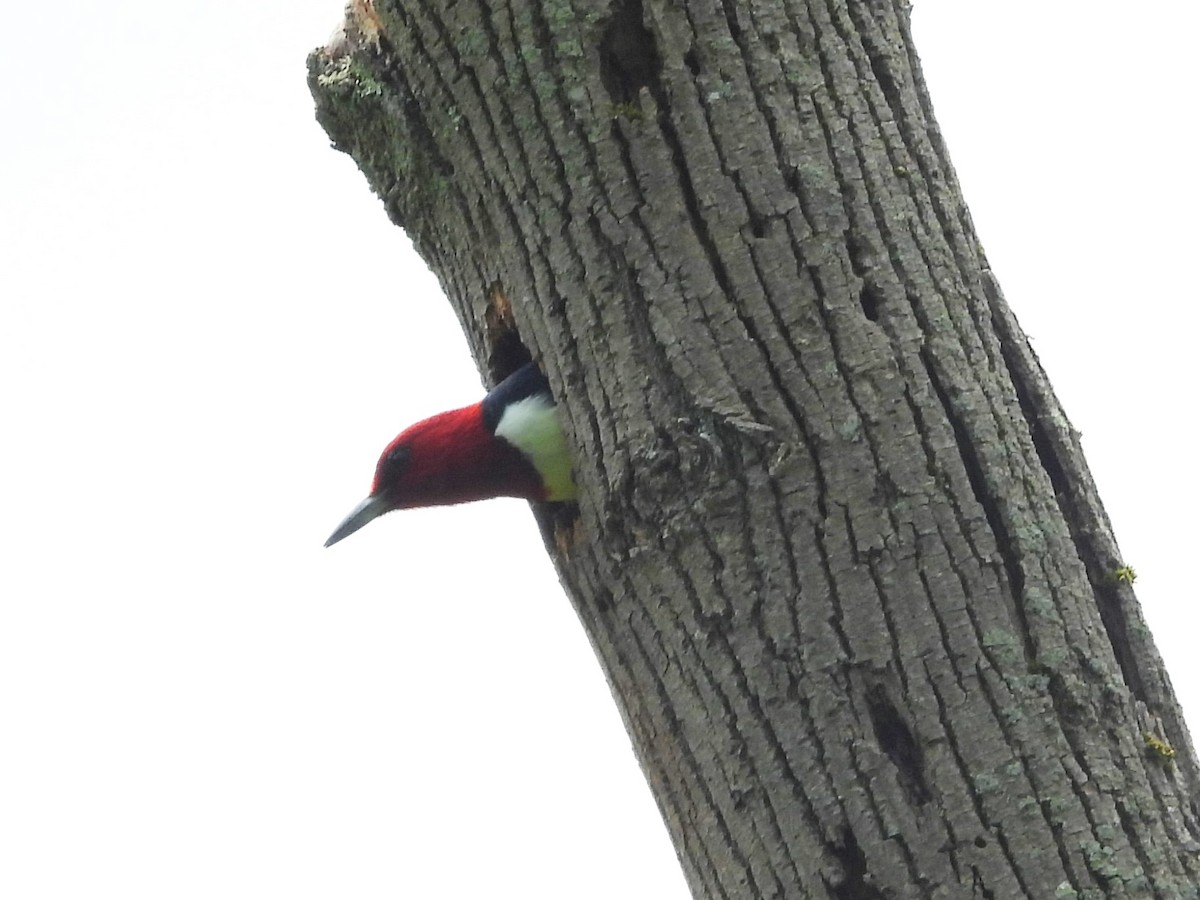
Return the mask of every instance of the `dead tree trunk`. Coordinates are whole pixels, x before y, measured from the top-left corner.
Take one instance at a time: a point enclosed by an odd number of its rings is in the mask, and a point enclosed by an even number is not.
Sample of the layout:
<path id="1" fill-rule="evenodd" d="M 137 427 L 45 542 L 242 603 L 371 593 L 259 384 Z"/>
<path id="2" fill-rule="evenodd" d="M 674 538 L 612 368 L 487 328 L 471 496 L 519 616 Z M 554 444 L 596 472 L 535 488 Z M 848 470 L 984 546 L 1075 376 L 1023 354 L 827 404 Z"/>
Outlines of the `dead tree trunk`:
<path id="1" fill-rule="evenodd" d="M 910 36 L 907 3 L 888 0 L 544 0 L 354 0 L 343 33 L 309 60 L 319 117 L 338 147 L 350 154 L 441 281 L 481 362 L 499 377 L 532 353 L 559 393 L 582 493 L 576 520 L 545 521 L 549 547 L 613 689 L 696 898 L 1196 898 L 1200 874 L 1196 755 L 1071 428 L 987 267 L 933 117 Z"/>

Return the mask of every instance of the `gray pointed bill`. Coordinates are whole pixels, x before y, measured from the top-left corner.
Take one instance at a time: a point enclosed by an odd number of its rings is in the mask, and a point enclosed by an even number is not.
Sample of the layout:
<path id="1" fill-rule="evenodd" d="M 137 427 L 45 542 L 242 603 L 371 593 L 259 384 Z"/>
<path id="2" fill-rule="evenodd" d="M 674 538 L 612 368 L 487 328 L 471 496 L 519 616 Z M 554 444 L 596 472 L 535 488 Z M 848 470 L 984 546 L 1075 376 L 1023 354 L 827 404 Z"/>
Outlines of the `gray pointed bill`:
<path id="1" fill-rule="evenodd" d="M 389 511 L 390 507 L 382 496 L 377 495 L 368 497 L 358 505 L 332 533 L 324 545 L 327 548 L 349 536 L 379 516 Z"/>

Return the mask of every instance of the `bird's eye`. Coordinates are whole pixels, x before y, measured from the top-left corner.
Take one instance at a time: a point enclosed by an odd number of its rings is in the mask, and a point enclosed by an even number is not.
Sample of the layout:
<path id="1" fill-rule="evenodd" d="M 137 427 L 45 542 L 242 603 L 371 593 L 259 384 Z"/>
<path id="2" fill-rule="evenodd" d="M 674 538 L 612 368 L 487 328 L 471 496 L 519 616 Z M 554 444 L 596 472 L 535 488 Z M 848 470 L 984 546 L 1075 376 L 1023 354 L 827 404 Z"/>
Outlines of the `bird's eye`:
<path id="1" fill-rule="evenodd" d="M 385 483 L 397 480 L 401 477 L 407 468 L 411 454 L 410 447 L 403 445 L 399 445 L 389 449 L 380 460 L 378 468 L 378 475 L 381 481 Z"/>

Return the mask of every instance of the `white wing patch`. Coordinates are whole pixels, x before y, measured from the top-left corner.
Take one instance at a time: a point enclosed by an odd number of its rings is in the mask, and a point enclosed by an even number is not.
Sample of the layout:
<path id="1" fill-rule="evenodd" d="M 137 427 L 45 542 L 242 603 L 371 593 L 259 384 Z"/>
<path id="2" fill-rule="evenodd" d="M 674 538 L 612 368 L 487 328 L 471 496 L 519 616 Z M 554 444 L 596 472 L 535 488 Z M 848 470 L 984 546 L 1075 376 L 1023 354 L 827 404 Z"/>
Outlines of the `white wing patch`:
<path id="1" fill-rule="evenodd" d="M 542 396 L 532 396 L 514 402 L 505 409 L 495 429 L 495 434 L 514 446 L 527 457 L 541 476 L 546 487 L 548 500 L 559 501 L 575 498 L 575 488 L 571 474 L 570 461 L 555 406 Z"/>

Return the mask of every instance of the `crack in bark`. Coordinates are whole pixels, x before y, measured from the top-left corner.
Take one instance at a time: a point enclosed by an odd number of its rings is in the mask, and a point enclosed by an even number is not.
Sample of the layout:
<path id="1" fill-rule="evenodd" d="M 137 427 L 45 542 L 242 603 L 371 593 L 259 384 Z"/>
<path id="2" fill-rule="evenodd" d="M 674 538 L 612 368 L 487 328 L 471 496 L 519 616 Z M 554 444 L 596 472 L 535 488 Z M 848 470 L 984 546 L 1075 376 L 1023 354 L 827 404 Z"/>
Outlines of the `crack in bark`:
<path id="1" fill-rule="evenodd" d="M 1052 446 L 1042 417 L 1021 374 L 1022 368 L 1017 361 L 1014 344 L 1022 339 L 1014 335 L 1001 349 L 1013 384 L 1021 412 L 1028 427 L 1038 459 L 1050 480 L 1059 507 L 1070 530 L 1073 543 L 1088 571 L 1098 611 L 1125 683 L 1138 700 L 1149 703 L 1147 691 L 1135 662 L 1118 583 L 1109 572 L 1104 571 L 1091 544 L 1081 535 L 1077 523 L 1083 518 L 1075 503 L 1074 491 Z M 997 322 L 997 330 L 1003 330 L 1001 323 Z"/>
<path id="2" fill-rule="evenodd" d="M 916 425 L 926 462 L 926 471 L 946 499 L 963 541 L 976 561 L 982 565 L 994 567 L 997 554 L 993 551 L 986 552 L 978 546 L 972 531 L 973 518 L 967 516 L 962 503 L 952 475 L 947 469 L 937 450 L 932 444 L 934 432 L 933 422 L 928 420 L 921 404 L 913 397 L 911 383 L 915 380 L 913 374 L 905 368 L 906 380 L 904 396 Z M 972 596 L 968 592 L 963 596 Z M 1000 578 L 1003 573 L 997 573 Z"/>
<path id="3" fill-rule="evenodd" d="M 828 621 L 837 637 L 845 660 L 855 659 L 850 639 L 843 625 L 845 618 L 842 602 L 837 588 L 825 539 L 825 530 L 823 521 L 815 526 L 815 545 L 820 557 L 821 568 L 826 577 L 831 613 Z"/>
<path id="4" fill-rule="evenodd" d="M 924 347 L 919 354 L 932 389 L 943 409 L 954 436 L 963 467 L 975 499 L 984 515 L 994 538 L 1006 573 L 1014 624 L 1025 645 L 1026 658 L 1033 659 L 1037 654 L 1021 599 L 1025 584 L 1025 575 L 1011 535 L 985 477 L 976 447 L 954 401 L 947 392 L 933 357 Z"/>

